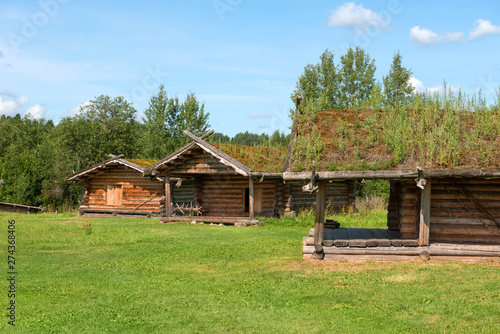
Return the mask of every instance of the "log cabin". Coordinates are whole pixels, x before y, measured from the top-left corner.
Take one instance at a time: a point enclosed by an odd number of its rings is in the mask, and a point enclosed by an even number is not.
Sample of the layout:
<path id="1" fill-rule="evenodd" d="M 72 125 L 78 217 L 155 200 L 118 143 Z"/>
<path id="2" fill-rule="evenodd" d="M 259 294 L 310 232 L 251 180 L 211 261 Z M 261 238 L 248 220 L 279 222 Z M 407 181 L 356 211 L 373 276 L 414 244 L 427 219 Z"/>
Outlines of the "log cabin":
<path id="1" fill-rule="evenodd" d="M 117 156 L 111 155 L 110 159 L 100 162 L 67 177 L 68 181 L 83 183 L 83 192 L 81 204 L 79 211 L 79 216 L 103 216 L 156 217 L 160 215 L 160 202 L 164 200 L 163 195 L 164 184 L 161 179 L 151 179 L 143 177 L 144 167 L 150 165 L 153 161 L 137 160 L 124 160 L 122 155 Z"/>
<path id="2" fill-rule="evenodd" d="M 163 217 L 162 222 L 180 221 L 185 220 L 209 223 L 216 223 L 246 225 L 261 224 L 256 218 L 258 216 L 269 217 L 277 215 L 283 206 L 285 192 L 280 171 L 285 154 L 284 150 L 266 147 L 252 147 L 237 145 L 210 144 L 203 140 L 210 132 L 200 138 L 187 131 L 183 132 L 193 140 L 191 142 L 170 155 L 147 168 L 143 174 L 166 179 L 164 194 L 167 199 L 161 209 Z M 177 215 L 170 199 L 173 192 L 171 182 L 167 181 L 173 178 L 187 180 L 194 185 L 194 205 L 192 215 L 187 216 Z M 232 157 L 237 156 L 239 160 Z"/>
<path id="3" fill-rule="evenodd" d="M 296 111 L 283 179 L 287 183 L 305 185 L 304 189 L 316 189 L 315 226 L 304 239 L 303 248 L 304 257 L 335 260 L 397 260 L 414 258 L 477 261 L 500 261 L 500 152 L 498 144 L 499 136 L 489 136 L 487 141 L 489 156 L 485 160 L 480 148 L 470 152 L 464 134 L 457 135 L 454 150 L 441 146 L 441 154 L 427 152 L 421 143 L 412 152 L 411 143 L 402 143 L 406 149 L 405 154 L 397 155 L 390 142 L 392 137 L 384 136 L 384 126 L 388 126 L 391 115 L 386 112 L 367 110 L 329 110 L 306 116 Z M 329 183 L 357 182 L 370 179 L 385 180 L 390 184 L 390 191 L 386 229 L 361 229 L 325 226 L 327 187 Z M 465 124 L 453 127 L 453 131 L 472 131 L 480 127 L 473 120 L 479 116 L 465 111 L 458 115 Z M 420 138 L 418 111 L 406 111 L 400 118 L 407 117 L 408 132 L 414 131 L 413 138 Z M 307 156 L 307 146 L 312 142 L 321 148 L 315 151 L 313 157 Z M 435 125 L 440 123 L 444 117 L 434 118 Z M 434 136 L 443 135 L 443 131 L 435 131 Z M 429 128 L 421 133 L 432 133 L 433 129 Z M 451 145 L 444 140 L 438 144 Z M 427 125 L 432 128 L 433 123 L 429 121 Z"/>

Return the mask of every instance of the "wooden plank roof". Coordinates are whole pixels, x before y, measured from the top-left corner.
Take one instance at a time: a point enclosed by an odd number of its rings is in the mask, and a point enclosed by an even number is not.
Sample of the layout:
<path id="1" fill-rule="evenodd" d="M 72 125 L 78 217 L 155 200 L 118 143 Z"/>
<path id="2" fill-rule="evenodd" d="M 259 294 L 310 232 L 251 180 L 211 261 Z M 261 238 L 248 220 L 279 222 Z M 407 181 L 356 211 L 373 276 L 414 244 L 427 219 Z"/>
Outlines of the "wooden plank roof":
<path id="1" fill-rule="evenodd" d="M 103 169 L 109 166 L 117 165 L 121 165 L 126 166 L 142 174 L 144 172 L 145 168 L 139 165 L 127 160 L 123 159 L 123 155 L 119 155 L 117 156 L 111 155 L 110 159 L 97 163 L 85 169 L 83 169 L 71 175 L 66 178 L 67 181 L 77 181 L 81 178 L 93 173 L 97 172 L 97 170 Z"/>

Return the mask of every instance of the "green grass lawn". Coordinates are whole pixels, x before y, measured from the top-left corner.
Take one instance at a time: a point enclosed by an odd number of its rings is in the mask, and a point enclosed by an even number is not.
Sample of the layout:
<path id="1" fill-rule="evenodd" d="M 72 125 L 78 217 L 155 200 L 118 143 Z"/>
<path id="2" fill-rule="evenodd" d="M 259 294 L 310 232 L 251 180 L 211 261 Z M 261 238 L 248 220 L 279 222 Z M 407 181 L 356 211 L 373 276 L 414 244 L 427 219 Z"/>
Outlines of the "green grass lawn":
<path id="1" fill-rule="evenodd" d="M 5 273 L 1 286 L 0 307 L 6 315 L 9 299 L 7 295 L 7 219 L 16 219 L 16 303 L 17 318 L 15 331 L 8 325 L 6 316 L 1 317 L 0 328 L 3 332 L 50 333 L 322 333 L 329 331 L 343 333 L 496 333 L 500 332 L 500 265 L 493 264 L 442 263 L 422 260 L 383 263 L 371 262 L 318 262 L 302 260 L 302 237 L 306 236 L 314 219 L 305 216 L 280 220 L 269 219 L 264 227 L 203 226 L 180 223 L 164 225 L 153 219 L 96 218 L 83 220 L 68 214 L 60 215 L 47 214 L 27 215 L 0 213 L 1 222 L 0 245 L 4 260 L 0 265 Z M 372 215 L 335 218 L 344 226 L 381 226 L 385 212 L 378 212 Z M 91 235 L 85 232 L 81 222 L 92 223 Z"/>

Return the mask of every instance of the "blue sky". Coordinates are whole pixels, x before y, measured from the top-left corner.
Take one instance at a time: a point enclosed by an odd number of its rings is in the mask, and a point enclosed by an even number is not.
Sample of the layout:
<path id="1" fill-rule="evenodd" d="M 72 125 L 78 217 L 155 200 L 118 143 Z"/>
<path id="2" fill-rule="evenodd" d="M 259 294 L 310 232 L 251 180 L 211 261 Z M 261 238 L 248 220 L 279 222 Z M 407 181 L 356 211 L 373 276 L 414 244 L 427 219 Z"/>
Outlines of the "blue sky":
<path id="1" fill-rule="evenodd" d="M 211 128 L 231 136 L 239 132 L 271 133 L 276 130 L 287 132 L 290 125 L 289 111 L 293 106 L 290 95 L 305 65 L 318 62 L 320 54 L 327 48 L 335 53 L 337 61 L 349 46 L 359 45 L 375 59 L 378 79 L 387 74 L 395 52 L 400 51 L 404 65 L 413 69 L 413 84 L 420 90 L 438 90 L 444 80 L 455 90 L 459 88 L 470 94 L 480 89 L 491 99 L 500 85 L 500 3 L 496 1 L 418 1 L 401 0 L 379 1 L 268 1 L 252 0 L 156 1 L 127 2 L 114 1 L 40 0 L 36 1 L 3 1 L 0 5 L 0 114 L 12 115 L 28 113 L 57 121 L 75 113 L 79 106 L 99 95 L 125 96 L 141 114 L 147 106 L 149 97 L 157 92 L 159 84 L 164 84 L 169 95 L 177 95 L 182 99 L 190 92 L 195 93 L 210 113 Z"/>

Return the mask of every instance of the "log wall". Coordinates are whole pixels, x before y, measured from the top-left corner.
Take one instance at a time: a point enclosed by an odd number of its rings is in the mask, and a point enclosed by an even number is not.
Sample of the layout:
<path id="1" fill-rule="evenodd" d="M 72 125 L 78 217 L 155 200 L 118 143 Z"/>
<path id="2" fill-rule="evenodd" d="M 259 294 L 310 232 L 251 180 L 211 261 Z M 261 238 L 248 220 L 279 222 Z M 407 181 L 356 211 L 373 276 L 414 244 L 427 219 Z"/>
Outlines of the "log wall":
<path id="1" fill-rule="evenodd" d="M 500 228 L 483 212 L 474 204 L 474 200 L 500 223 L 500 180 L 473 179 L 469 180 L 438 179 L 434 179 L 432 183 L 431 193 L 430 236 L 430 241 L 449 242 L 466 242 L 493 243 L 500 244 Z"/>
<path id="2" fill-rule="evenodd" d="M 249 188 L 249 179 L 241 176 L 232 176 L 210 175 L 208 176 L 200 176 L 195 179 L 195 190 L 197 203 L 202 206 L 203 215 L 208 216 L 241 217 L 249 216 L 249 212 L 245 212 L 245 189 Z M 255 205 L 255 216 L 271 217 L 276 209 L 276 181 L 272 179 L 266 179 L 262 182 L 255 181 L 254 185 Z"/>
<path id="3" fill-rule="evenodd" d="M 478 207 L 474 204 L 474 200 L 500 223 L 500 180 L 472 179 L 433 179 L 431 189 L 430 222 L 430 242 L 484 243 L 500 244 L 500 230 L 494 222 Z M 398 223 L 403 238 L 416 239 L 418 235 L 420 191 L 413 180 L 403 181 L 399 196 L 404 199 L 398 213 L 395 212 L 395 205 L 389 206 L 388 219 L 388 226 L 394 226 L 394 222 Z M 393 187 L 391 187 L 391 196 L 394 202 L 395 194 L 392 193 Z"/>
<path id="4" fill-rule="evenodd" d="M 355 198 L 355 181 L 338 181 L 334 182 L 327 182 L 326 187 L 326 201 L 325 206 L 327 210 L 340 211 L 353 206 Z M 291 194 L 291 208 L 295 211 L 307 209 L 314 209 L 316 201 L 316 193 L 302 192 L 302 184 L 291 184 L 289 192 L 289 197 Z"/>
<path id="5" fill-rule="evenodd" d="M 142 176 L 141 172 L 122 166 L 118 166 L 85 181 L 83 206 L 87 209 L 105 209 L 111 212 L 118 210 L 121 211 L 129 211 L 132 213 L 135 211 L 145 212 L 144 211 L 157 213 L 160 212 L 160 200 L 162 200 L 164 184 L 158 181 L 152 181 L 148 178 Z M 115 186 L 121 186 L 121 204 L 106 205 L 106 195 L 109 187 Z"/>
<path id="6" fill-rule="evenodd" d="M 173 195 L 172 200 L 174 204 L 178 204 L 179 206 L 186 205 L 194 205 L 195 199 L 195 194 L 194 179 L 184 179 L 180 187 L 176 187 L 176 182 L 172 182 L 172 191 Z"/>

